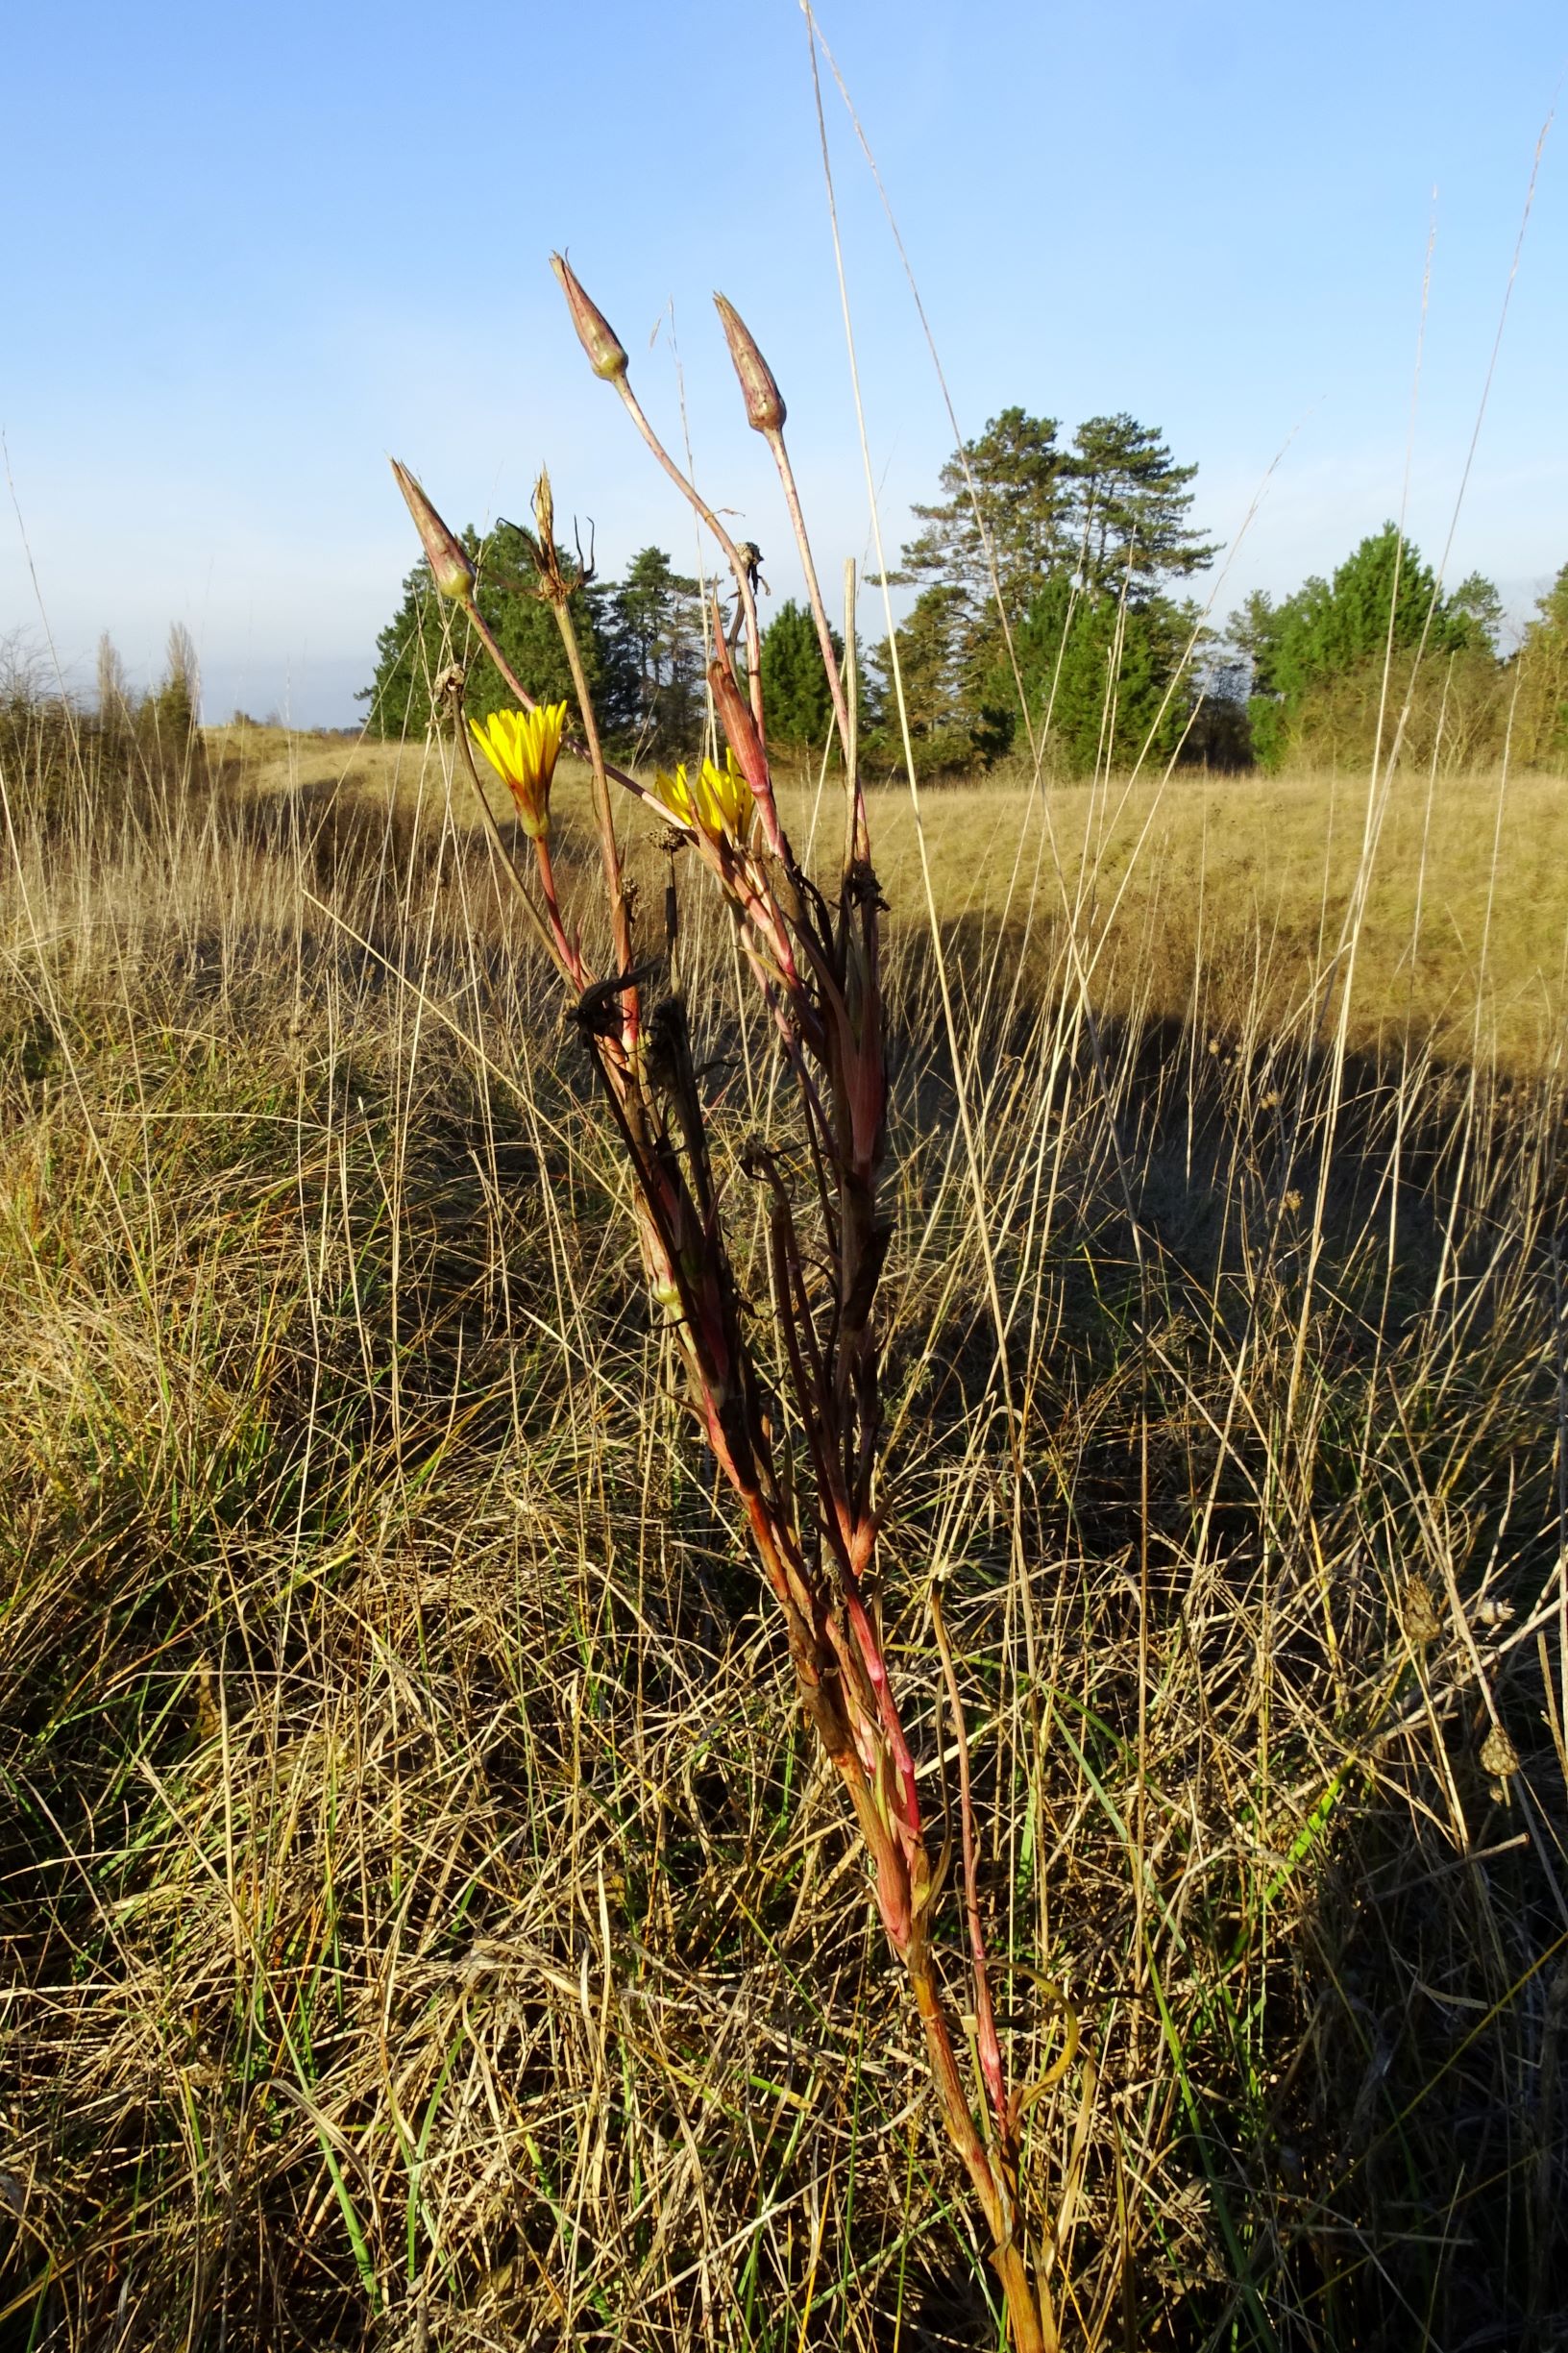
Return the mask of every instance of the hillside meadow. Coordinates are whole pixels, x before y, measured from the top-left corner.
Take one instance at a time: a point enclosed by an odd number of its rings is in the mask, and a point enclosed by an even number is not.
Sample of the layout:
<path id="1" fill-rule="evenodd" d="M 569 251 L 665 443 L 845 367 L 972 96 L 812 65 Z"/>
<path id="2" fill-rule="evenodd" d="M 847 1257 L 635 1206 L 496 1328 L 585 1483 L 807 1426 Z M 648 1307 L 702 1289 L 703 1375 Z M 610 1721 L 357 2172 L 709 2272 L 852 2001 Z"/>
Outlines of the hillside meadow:
<path id="1" fill-rule="evenodd" d="M 1556 1062 L 1568 1008 L 1568 778 L 1536 771 L 1395 774 L 1384 794 L 1370 794 L 1366 775 L 1334 771 L 1201 777 L 1191 772 L 1040 788 L 1017 767 L 979 781 L 927 786 L 919 801 L 932 890 L 927 901 L 912 798 L 896 782 L 873 792 L 877 869 L 895 929 L 925 928 L 930 911 L 960 934 L 1000 932 L 1024 954 L 1037 988 L 1076 972 L 1102 1011 L 1212 1023 L 1222 1030 L 1297 1022 L 1309 999 L 1336 996 L 1348 958 L 1335 962 L 1360 880 L 1349 1015 L 1349 1042 L 1364 1049 L 1405 1036 L 1456 1062 L 1527 1075 Z M 211 751 L 260 796 L 297 796 L 307 823 L 333 832 L 354 812 L 426 824 L 438 813 L 465 830 L 473 821 L 462 776 L 454 793 L 424 742 L 400 745 L 249 728 L 209 730 Z M 805 773 L 784 795 L 795 839 L 837 843 L 835 787 Z M 587 776 L 562 768 L 565 811 L 585 803 Z"/>
<path id="2" fill-rule="evenodd" d="M 787 1657 L 648 1315 L 618 1164 L 583 1062 L 440 748 L 218 730 L 135 788 L 86 747 L 43 789 L 25 737 L 5 751 L 0 1007 L 0 2344 L 45 2348 L 932 2348 L 997 2345 L 993 2292 L 832 1783 L 793 1708 Z M 930 1595 L 940 1589 L 968 1712 L 1003 2029 L 1026 2097 L 1025 2184 L 1065 2342 L 1082 2348 L 1540 2348 L 1559 2343 L 1568 2299 L 1561 2051 L 1568 2008 L 1568 1271 L 1563 1264 L 1568 785 L 1556 778 L 1342 775 L 1032 788 L 1018 776 L 929 791 L 872 794 L 872 855 L 890 911 L 894 1090 L 881 1609 L 932 1814 L 951 1804 Z M 692 879 L 680 944 L 729 1198 L 745 1202 L 744 1142 L 778 1119 L 777 1058 L 739 985 L 734 937 Z M 801 780 L 786 814 L 831 870 L 843 804 Z M 768 1270 L 738 1215 L 747 1308 L 767 1346 Z M 651 925 L 666 857 L 645 831 L 634 863 Z M 579 781 L 561 772 L 562 872 L 574 872 Z"/>

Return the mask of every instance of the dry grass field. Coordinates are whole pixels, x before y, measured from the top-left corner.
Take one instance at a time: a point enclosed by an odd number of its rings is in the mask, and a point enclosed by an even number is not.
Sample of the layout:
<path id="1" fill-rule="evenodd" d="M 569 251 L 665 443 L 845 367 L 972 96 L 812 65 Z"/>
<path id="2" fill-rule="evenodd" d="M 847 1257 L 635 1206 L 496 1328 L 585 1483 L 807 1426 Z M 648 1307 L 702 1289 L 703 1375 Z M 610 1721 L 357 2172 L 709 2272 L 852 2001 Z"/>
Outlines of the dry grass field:
<path id="1" fill-rule="evenodd" d="M 893 2350 L 997 2345 L 992 2290 L 836 1794 L 791 1706 L 788 1660 L 649 1324 L 621 1177 L 582 1062 L 438 753 L 250 732 L 141 796 L 88 767 L 44 798 L 22 745 L 6 754 L 0 963 L 0 2345 L 40 2353 L 545 2347 Z M 1364 778 L 1029 790 L 1006 780 L 925 796 L 935 939 L 907 794 L 873 797 L 873 854 L 893 913 L 895 1228 L 888 1285 L 884 1614 L 934 1815 L 947 1785 L 928 1595 L 941 1579 L 968 1705 L 1007 2037 L 1028 2101 L 1025 2179 L 1066 2342 L 1078 2348 L 1535 2349 L 1568 2342 L 1562 2042 L 1568 2026 L 1568 1268 L 1563 1264 L 1568 787 L 1551 778 L 1395 779 L 1368 866 Z M 723 1150 L 778 1116 L 774 1060 L 738 987 L 731 935 L 695 888 L 689 957 Z"/>
<path id="2" fill-rule="evenodd" d="M 1050 985 L 1075 933 L 1094 1003 L 1104 1011 L 1207 1022 L 1228 1035 L 1259 1023 L 1288 1028 L 1330 971 L 1362 865 L 1369 798 L 1366 776 L 1334 773 L 1197 778 L 1031 788 L 1027 774 L 925 791 L 922 809 L 937 916 L 959 933 L 1002 931 L 1025 950 L 1036 981 Z M 1568 778 L 1495 772 L 1440 776 L 1397 772 L 1386 797 L 1358 927 L 1349 1035 L 1357 1048 L 1409 1036 L 1451 1061 L 1529 1075 L 1555 1062 L 1568 1017 Z M 445 803 L 447 785 L 426 747 L 221 729 L 210 740 L 262 794 L 294 793 L 318 813 L 348 803 L 426 816 Z M 875 797 L 878 867 L 896 928 L 928 921 L 908 790 L 890 784 Z M 788 797 L 795 838 L 833 838 L 837 804 L 808 779 Z M 453 815 L 460 827 L 470 823 L 463 781 Z"/>

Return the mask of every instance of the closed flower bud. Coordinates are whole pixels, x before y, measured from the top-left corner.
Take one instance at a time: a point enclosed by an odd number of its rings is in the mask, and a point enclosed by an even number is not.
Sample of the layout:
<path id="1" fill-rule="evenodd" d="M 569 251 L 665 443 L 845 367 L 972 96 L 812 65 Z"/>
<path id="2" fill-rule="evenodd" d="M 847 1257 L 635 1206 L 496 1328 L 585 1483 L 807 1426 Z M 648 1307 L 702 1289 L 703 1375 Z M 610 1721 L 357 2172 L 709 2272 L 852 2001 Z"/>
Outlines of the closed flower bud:
<path id="1" fill-rule="evenodd" d="M 728 661 L 717 657 L 708 664 L 708 675 L 719 717 L 743 776 L 754 796 L 762 797 L 772 792 L 768 764 L 750 709 L 740 690 Z"/>
<path id="2" fill-rule="evenodd" d="M 751 333 L 726 298 L 717 292 L 714 298 L 746 402 L 748 419 L 754 429 L 763 432 L 781 430 L 786 419 L 786 406 L 775 380 Z"/>
<path id="3" fill-rule="evenodd" d="M 565 294 L 576 331 L 596 374 L 609 381 L 626 376 L 628 365 L 627 355 L 598 306 L 591 301 L 565 258 L 557 253 L 551 257 L 551 265 Z"/>
<path id="4" fill-rule="evenodd" d="M 439 593 L 466 606 L 473 603 L 476 569 L 466 550 L 434 509 L 416 478 L 396 459 L 392 459 L 393 472 L 416 526 Z"/>

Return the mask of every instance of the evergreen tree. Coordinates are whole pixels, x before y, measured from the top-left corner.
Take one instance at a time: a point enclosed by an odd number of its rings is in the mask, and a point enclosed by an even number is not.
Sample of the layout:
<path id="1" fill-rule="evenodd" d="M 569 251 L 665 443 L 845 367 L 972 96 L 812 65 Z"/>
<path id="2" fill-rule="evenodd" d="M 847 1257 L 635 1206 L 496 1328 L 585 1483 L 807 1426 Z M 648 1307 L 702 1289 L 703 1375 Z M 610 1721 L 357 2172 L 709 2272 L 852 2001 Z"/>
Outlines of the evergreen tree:
<path id="1" fill-rule="evenodd" d="M 1232 622 L 1232 635 L 1254 664 L 1252 714 L 1255 753 L 1269 768 L 1303 754 L 1354 760 L 1371 751 L 1385 661 L 1393 655 L 1398 675 L 1409 675 L 1418 647 L 1429 656 L 1471 652 L 1491 659 L 1486 619 L 1497 599 L 1489 584 L 1473 577 L 1453 599 L 1443 601 L 1432 570 L 1391 522 L 1362 541 L 1328 582 L 1315 576 L 1278 606 L 1256 595 Z"/>
<path id="2" fill-rule="evenodd" d="M 791 600 L 783 603 L 763 635 L 761 652 L 764 703 L 770 741 L 782 746 L 820 751 L 826 742 L 832 722 L 832 697 L 814 620 L 809 610 Z M 843 665 L 843 641 L 837 632 L 829 630 L 837 661 Z"/>
<path id="3" fill-rule="evenodd" d="M 1061 520 L 1063 457 L 1057 446 L 1058 423 L 1013 405 L 988 421 L 983 433 L 947 458 L 940 473 L 941 500 L 912 509 L 924 527 L 902 551 L 894 585 L 925 585 L 943 592 L 943 601 L 909 617 L 922 672 L 945 671 L 953 701 L 952 723 L 975 737 L 977 747 L 992 742 L 994 714 L 985 712 L 985 682 L 1004 641 L 997 598 L 1011 626 L 1066 553 Z"/>
<path id="4" fill-rule="evenodd" d="M 1504 626 L 1505 613 L 1502 599 L 1494 583 L 1479 574 L 1472 574 L 1461 582 L 1449 601 L 1450 613 L 1466 624 L 1471 644 L 1496 654 Z"/>
<path id="5" fill-rule="evenodd" d="M 1568 565 L 1564 565 L 1552 587 L 1538 601 L 1535 616 L 1528 625 L 1516 659 L 1518 695 L 1514 707 L 1514 742 L 1518 758 L 1528 765 L 1557 767 L 1568 765 Z"/>
<path id="6" fill-rule="evenodd" d="M 1133 600 L 1149 593 L 1162 580 L 1187 576 L 1210 564 L 1218 543 L 1203 543 L 1189 522 L 1197 465 L 1178 466 L 1157 429 L 1140 425 L 1127 412 L 1090 418 L 1078 428 L 1066 470 L 1066 524 L 1080 582 L 1090 594 L 1126 592 Z"/>
<path id="7" fill-rule="evenodd" d="M 947 755 L 989 763 L 1013 742 L 1020 714 L 1000 615 L 1016 633 L 1030 621 L 1031 662 L 1019 661 L 1031 708 L 1037 703 L 1039 651 L 1055 629 L 1058 644 L 1072 613 L 1067 648 L 1073 676 L 1083 682 L 1086 708 L 1104 699 L 1106 664 L 1128 666 L 1129 718 L 1114 729 L 1118 758 L 1144 700 L 1136 676 L 1161 674 L 1167 658 L 1173 607 L 1160 605 L 1159 583 L 1203 567 L 1215 551 L 1189 525 L 1195 466 L 1178 466 L 1161 434 L 1125 413 L 1090 419 L 1062 452 L 1056 423 L 1011 406 L 945 463 L 940 478 L 943 500 L 914 509 L 925 527 L 903 550 L 895 582 L 927 584 L 899 633 L 915 729 Z M 1071 767 L 1093 766 L 1086 723 L 1072 728 Z M 1150 606 L 1146 624 L 1132 616 Z"/>
<path id="8" fill-rule="evenodd" d="M 649 546 L 634 556 L 622 582 L 605 592 L 605 699 L 601 715 L 607 733 L 635 749 L 673 759 L 692 756 L 700 736 L 705 714 L 705 670 L 700 584 L 695 579 L 676 574 L 666 551 Z"/>
<path id="9" fill-rule="evenodd" d="M 992 561 L 1010 621 L 1018 616 L 1066 553 L 1062 521 L 1062 454 L 1057 447 L 1058 423 L 1012 406 L 988 421 L 983 433 L 946 460 L 938 476 L 943 498 L 930 505 L 916 504 L 912 510 L 925 527 L 902 551 L 894 584 L 939 583 L 961 591 L 971 625 L 993 604 Z"/>
<path id="10" fill-rule="evenodd" d="M 1128 769 L 1142 758 L 1167 759 L 1182 741 L 1193 698 L 1177 683 L 1196 615 L 1159 594 L 1139 601 L 1089 594 L 1059 573 L 1034 600 L 1016 635 L 1016 652 L 1037 739 L 1042 741 L 1047 772 L 1074 776 Z M 996 674 L 992 685 L 995 704 L 1017 703 L 1010 672 Z"/>
<path id="11" fill-rule="evenodd" d="M 970 734 L 970 712 L 965 692 L 963 656 L 967 644 L 967 599 L 957 584 L 937 584 L 923 590 L 895 634 L 900 677 L 912 739 L 928 747 L 937 766 L 969 766 L 976 752 Z M 873 688 L 880 710 L 882 748 L 895 758 L 902 757 L 902 736 L 889 643 L 885 639 L 872 650 Z"/>
<path id="12" fill-rule="evenodd" d="M 400 608 L 379 637 L 374 683 L 358 699 L 370 701 L 370 731 L 393 740 L 425 733 L 431 724 L 433 684 L 453 660 L 467 665 L 467 711 L 478 720 L 516 700 L 485 653 L 461 610 L 439 596 L 423 558 L 404 578 Z M 520 679 L 540 701 L 576 703 L 569 668 L 554 618 L 533 591 L 534 574 L 524 534 L 514 526 L 501 523 L 482 544 L 471 528 L 461 535 L 478 569 L 478 606 Z M 590 689 L 597 702 L 605 682 L 603 591 L 595 584 L 577 592 L 571 601 Z"/>
<path id="13" fill-rule="evenodd" d="M 1381 659 L 1391 643 L 1397 650 L 1415 645 L 1427 630 L 1429 648 L 1437 651 L 1463 642 L 1465 629 L 1438 600 L 1436 578 L 1411 543 L 1404 542 L 1392 522 L 1368 538 L 1336 569 L 1326 596 L 1314 596 L 1302 626 L 1286 631 L 1275 657 L 1276 684 L 1286 695 L 1320 676 L 1348 672 L 1368 659 Z"/>

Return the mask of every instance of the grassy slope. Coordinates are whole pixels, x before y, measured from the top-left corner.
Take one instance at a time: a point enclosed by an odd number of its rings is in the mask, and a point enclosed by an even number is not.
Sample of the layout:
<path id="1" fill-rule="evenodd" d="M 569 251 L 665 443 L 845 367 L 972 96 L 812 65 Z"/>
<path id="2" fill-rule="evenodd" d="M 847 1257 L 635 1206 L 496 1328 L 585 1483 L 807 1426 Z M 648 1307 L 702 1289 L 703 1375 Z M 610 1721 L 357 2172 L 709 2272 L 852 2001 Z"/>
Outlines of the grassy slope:
<path id="1" fill-rule="evenodd" d="M 1074 909 L 1095 965 L 1092 994 L 1103 1008 L 1207 1019 L 1229 1033 L 1244 1021 L 1288 1022 L 1337 944 L 1361 862 L 1368 796 L 1364 777 L 1314 774 L 1050 788 L 1043 797 L 1017 779 L 926 791 L 923 811 L 936 905 L 943 923 L 1009 925 L 1047 972 L 1063 953 L 1066 909 Z M 1448 1058 L 1531 1072 L 1556 1055 L 1568 1015 L 1568 779 L 1536 773 L 1396 777 L 1387 800 L 1358 940 L 1350 1042 L 1363 1047 L 1409 1028 Z M 215 745 L 243 750 L 245 771 L 264 792 L 300 791 L 313 803 L 338 793 L 426 809 L 446 790 L 422 745 L 404 747 L 248 730 L 242 743 L 216 729 Z M 895 786 L 874 796 L 877 866 L 895 923 L 926 921 L 919 848 L 908 793 Z M 804 786 L 789 797 L 796 836 L 809 839 L 813 815 L 831 839 L 831 798 Z"/>
<path id="2" fill-rule="evenodd" d="M 262 791 L 15 841 L 0 939 L 0 1929 L 9 1999 L 0 2025 L 0 2334 L 41 2346 L 904 2346 L 987 2343 L 985 2297 L 835 1802 L 789 1716 L 781 1648 L 661 1380 L 599 1124 L 531 955 L 509 930 L 466 823 L 439 849 L 440 777 L 404 758 L 398 827 L 335 795 L 341 746 L 289 746 Z M 1031 2109 L 1029 2167 L 1073 2341 L 1153 2346 L 1548 2343 L 1561 2305 L 1564 1764 L 1560 1754 L 1561 1073 L 1499 1090 L 1490 1058 L 1550 1062 L 1518 1008 L 1559 950 L 1543 887 L 1552 789 L 1522 783 L 1507 803 L 1479 1076 L 1404 1045 L 1334 1074 L 1319 1051 L 1318 880 L 1325 850 L 1320 786 L 1180 788 L 1165 847 L 1126 900 L 1097 1034 L 1081 1019 L 1060 933 L 997 889 L 1018 794 L 934 795 L 926 805 L 987 1207 L 977 1225 L 901 804 L 874 812 L 897 928 L 897 1229 L 890 1304 L 887 1608 L 937 1803 L 926 1580 L 943 1570 L 964 1661 L 1021 2078 L 1054 2069 L 1070 2018 L 1078 2052 Z M 1453 1045 L 1478 1034 L 1457 976 L 1475 968 L 1485 793 L 1437 804 L 1417 977 Z M 685 946 L 731 1146 L 772 1118 L 766 1042 L 734 1021 L 728 944 L 691 893 Z M 1012 1483 L 986 1263 L 1001 1288 L 1024 1479 Z M 1403 942 L 1363 930 L 1364 1039 Z M 1083 794 L 1052 798 L 1062 842 L 1097 818 Z M 1495 1717 L 1523 1767 L 1498 1780 Z"/>

